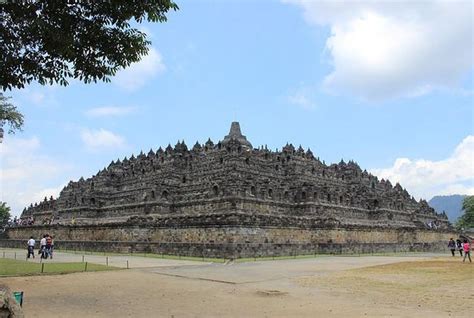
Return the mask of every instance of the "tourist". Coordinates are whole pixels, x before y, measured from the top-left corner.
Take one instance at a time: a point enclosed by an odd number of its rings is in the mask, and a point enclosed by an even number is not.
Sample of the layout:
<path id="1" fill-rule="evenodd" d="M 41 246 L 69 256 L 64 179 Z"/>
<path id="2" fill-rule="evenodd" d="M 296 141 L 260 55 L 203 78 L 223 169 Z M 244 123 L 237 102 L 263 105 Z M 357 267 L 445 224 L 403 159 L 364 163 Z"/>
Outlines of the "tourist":
<path id="1" fill-rule="evenodd" d="M 468 239 L 464 239 L 463 248 L 464 252 L 464 256 L 463 261 L 464 263 L 466 259 L 466 255 L 469 259 L 469 262 L 472 263 L 472 261 L 470 255 L 470 245 L 468 241 L 466 240 Z"/>
<path id="2" fill-rule="evenodd" d="M 42 239 L 40 241 L 40 249 L 38 253 L 39 254 L 41 254 L 41 258 L 44 259 L 45 254 L 46 238 L 49 235 L 45 234 L 44 234 Z"/>
<path id="3" fill-rule="evenodd" d="M 31 236 L 27 243 L 27 257 L 29 260 L 30 256 L 34 256 L 32 257 L 35 258 L 34 251 L 35 241 L 33 237 L 34 236 Z"/>
<path id="4" fill-rule="evenodd" d="M 54 244 L 54 240 L 53 236 L 50 236 L 51 240 L 50 253 L 50 257 L 52 260 L 53 256 Z"/>
<path id="5" fill-rule="evenodd" d="M 49 234 L 46 238 L 45 253 L 45 257 L 43 258 L 47 259 L 48 257 L 49 256 L 52 260 L 52 238 Z"/>
<path id="6" fill-rule="evenodd" d="M 460 239 L 457 239 L 456 241 L 456 245 L 460 254 L 461 258 L 463 255 L 463 247 L 462 243 Z"/>
<path id="7" fill-rule="evenodd" d="M 448 247 L 451 251 L 453 257 L 455 256 L 456 244 L 456 243 L 453 238 L 450 238 L 449 242 L 448 243 Z"/>

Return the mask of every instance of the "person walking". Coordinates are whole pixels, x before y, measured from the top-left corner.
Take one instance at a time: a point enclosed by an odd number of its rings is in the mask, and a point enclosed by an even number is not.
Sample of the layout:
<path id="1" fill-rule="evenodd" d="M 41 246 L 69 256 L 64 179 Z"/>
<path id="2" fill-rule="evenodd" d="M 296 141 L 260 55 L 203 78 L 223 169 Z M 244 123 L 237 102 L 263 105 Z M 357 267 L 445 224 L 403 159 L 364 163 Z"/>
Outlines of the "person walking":
<path id="1" fill-rule="evenodd" d="M 461 257 L 463 256 L 463 245 L 460 239 L 457 239 L 456 241 L 456 245 Z"/>
<path id="2" fill-rule="evenodd" d="M 41 258 L 44 259 L 45 257 L 45 252 L 46 240 L 47 234 L 44 234 L 42 239 L 40 241 L 40 247 L 39 254 L 41 254 Z"/>
<path id="3" fill-rule="evenodd" d="M 35 258 L 34 251 L 35 241 L 33 237 L 34 236 L 31 236 L 27 243 L 27 259 L 29 259 L 31 255 L 32 257 L 33 255 L 33 259 Z"/>
<path id="4" fill-rule="evenodd" d="M 470 255 L 470 245 L 468 241 L 466 240 L 468 239 L 464 239 L 463 248 L 464 252 L 464 256 L 463 261 L 464 263 L 466 259 L 466 255 L 469 259 L 469 262 L 472 263 L 472 261 Z"/>
<path id="5" fill-rule="evenodd" d="M 455 256 L 456 244 L 456 243 L 453 238 L 450 238 L 449 242 L 448 243 L 448 248 L 449 248 L 451 252 L 453 257 Z"/>
<path id="6" fill-rule="evenodd" d="M 54 240 L 53 236 L 50 236 L 51 241 L 50 254 L 50 258 L 53 259 L 54 244 Z"/>
<path id="7" fill-rule="evenodd" d="M 45 259 L 49 258 L 48 257 L 52 258 L 52 237 L 48 235 L 46 238 L 45 253 Z"/>

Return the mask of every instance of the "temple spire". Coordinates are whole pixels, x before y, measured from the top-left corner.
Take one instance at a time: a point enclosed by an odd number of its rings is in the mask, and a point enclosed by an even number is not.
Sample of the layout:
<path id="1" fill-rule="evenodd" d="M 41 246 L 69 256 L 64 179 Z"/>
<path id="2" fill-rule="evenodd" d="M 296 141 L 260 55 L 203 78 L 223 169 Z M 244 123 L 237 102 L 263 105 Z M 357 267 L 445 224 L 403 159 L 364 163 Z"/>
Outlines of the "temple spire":
<path id="1" fill-rule="evenodd" d="M 252 149 L 252 145 L 251 144 L 244 135 L 242 135 L 239 122 L 232 122 L 231 125 L 230 130 L 228 135 L 224 137 L 224 140 L 222 141 L 222 145 L 226 145 L 228 143 L 232 140 L 237 141 L 244 147 L 251 149 Z"/>
<path id="2" fill-rule="evenodd" d="M 239 122 L 232 122 L 228 137 L 234 138 L 237 139 L 240 137 L 243 137 L 241 131 Z"/>

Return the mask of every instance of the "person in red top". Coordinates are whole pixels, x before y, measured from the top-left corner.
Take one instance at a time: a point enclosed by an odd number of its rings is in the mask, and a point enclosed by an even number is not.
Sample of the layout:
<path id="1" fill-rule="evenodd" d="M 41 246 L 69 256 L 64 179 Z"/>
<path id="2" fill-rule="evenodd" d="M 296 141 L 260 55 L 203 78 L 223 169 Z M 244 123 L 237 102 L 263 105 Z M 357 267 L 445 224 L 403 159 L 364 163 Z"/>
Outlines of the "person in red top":
<path id="1" fill-rule="evenodd" d="M 472 263 L 472 261 L 470 255 L 470 246 L 469 242 L 465 239 L 464 240 L 463 246 L 464 254 L 463 262 L 465 262 L 466 258 L 466 255 L 469 259 L 469 262 Z"/>

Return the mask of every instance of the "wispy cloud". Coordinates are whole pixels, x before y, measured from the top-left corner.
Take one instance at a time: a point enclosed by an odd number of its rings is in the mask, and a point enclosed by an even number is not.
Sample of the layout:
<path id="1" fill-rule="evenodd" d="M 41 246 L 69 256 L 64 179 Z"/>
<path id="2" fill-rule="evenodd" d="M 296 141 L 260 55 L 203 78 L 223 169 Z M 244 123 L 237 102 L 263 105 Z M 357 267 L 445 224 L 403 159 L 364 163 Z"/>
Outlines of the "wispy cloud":
<path id="1" fill-rule="evenodd" d="M 315 108 L 315 104 L 311 101 L 310 101 L 308 97 L 301 93 L 295 93 L 295 94 L 288 97 L 288 101 L 292 104 L 296 105 L 302 108 L 307 110 L 311 110 Z"/>
<path id="2" fill-rule="evenodd" d="M 110 106 L 107 106 L 103 107 L 98 107 L 90 109 L 85 112 L 86 116 L 91 117 L 111 117 L 122 116 L 130 114 L 135 112 L 136 111 L 136 107 L 128 107 Z"/>
<path id="3" fill-rule="evenodd" d="M 149 51 L 147 56 L 143 57 L 141 61 L 133 64 L 123 70 L 119 71 L 116 75 L 112 80 L 113 83 L 124 89 L 128 91 L 135 91 L 143 86 L 157 75 L 164 72 L 166 68 L 161 55 L 159 51 L 152 47 Z"/>
<path id="4" fill-rule="evenodd" d="M 45 94 L 41 92 L 35 91 L 37 92 L 31 92 L 29 95 L 29 100 L 35 104 L 41 104 L 43 103 L 45 98 Z"/>
<path id="5" fill-rule="evenodd" d="M 42 86 L 38 84 L 34 83 L 29 86 L 21 90 L 17 90 L 17 93 L 15 97 L 15 105 L 32 105 L 43 108 L 54 108 L 59 106 L 60 104 L 57 99 L 57 86 L 53 85 L 48 85 Z"/>
<path id="6" fill-rule="evenodd" d="M 317 90 L 313 87 L 305 85 L 302 85 L 292 93 L 287 96 L 287 101 L 291 104 L 308 111 L 316 109 L 316 103 L 314 102 L 316 91 Z"/>
<path id="7" fill-rule="evenodd" d="M 101 128 L 97 130 L 83 129 L 81 132 L 81 138 L 85 146 L 88 150 L 95 151 L 105 150 L 118 149 L 125 147 L 126 143 L 123 137 L 110 131 Z"/>

